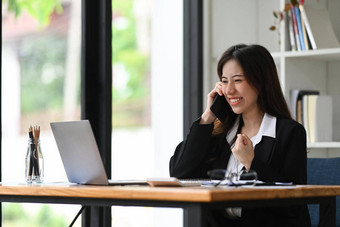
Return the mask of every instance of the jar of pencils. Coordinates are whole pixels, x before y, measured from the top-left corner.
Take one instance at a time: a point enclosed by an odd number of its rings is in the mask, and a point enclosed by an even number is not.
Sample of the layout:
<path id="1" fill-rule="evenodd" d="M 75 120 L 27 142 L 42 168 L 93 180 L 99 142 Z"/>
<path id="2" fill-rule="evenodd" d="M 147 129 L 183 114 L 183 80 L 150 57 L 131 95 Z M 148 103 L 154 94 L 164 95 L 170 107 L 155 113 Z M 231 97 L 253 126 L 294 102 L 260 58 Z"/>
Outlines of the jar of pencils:
<path id="1" fill-rule="evenodd" d="M 25 173 L 25 179 L 27 183 L 42 183 L 44 179 L 44 161 L 41 148 L 39 134 L 40 136 L 40 128 L 34 128 L 30 127 L 29 133 L 29 137 L 26 156 Z M 34 130 L 34 135 L 33 133 Z"/>

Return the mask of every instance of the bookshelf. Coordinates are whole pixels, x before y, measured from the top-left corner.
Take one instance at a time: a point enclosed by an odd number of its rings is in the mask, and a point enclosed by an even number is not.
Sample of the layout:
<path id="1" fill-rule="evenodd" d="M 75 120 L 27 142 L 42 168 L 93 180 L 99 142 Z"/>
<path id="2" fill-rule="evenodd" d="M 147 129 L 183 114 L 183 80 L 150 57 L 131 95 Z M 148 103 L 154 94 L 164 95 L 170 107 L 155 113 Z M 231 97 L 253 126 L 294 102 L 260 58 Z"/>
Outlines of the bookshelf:
<path id="1" fill-rule="evenodd" d="M 340 116 L 340 47 L 301 51 L 290 51 L 289 38 L 287 25 L 284 21 L 280 23 L 280 32 L 268 30 L 275 20 L 273 15 L 273 11 L 283 10 L 286 0 L 246 0 L 242 1 L 234 0 L 209 0 L 204 2 L 204 79 L 204 94 L 207 94 L 213 87 L 217 80 L 216 71 L 217 62 L 220 56 L 227 47 L 239 43 L 244 43 L 249 44 L 256 43 L 264 46 L 271 52 L 277 66 L 278 71 L 282 88 L 288 103 L 290 103 L 290 93 L 291 89 L 319 90 L 321 95 L 328 95 L 333 97 L 333 138 L 331 142 L 324 142 L 308 143 L 308 155 L 312 157 L 323 157 L 336 156 L 340 157 L 340 119 L 337 118 Z M 309 1 L 305 1 L 305 5 L 314 8 L 328 11 L 332 25 L 336 37 L 340 42 L 340 1 L 336 0 L 313 0 Z"/>
<path id="2" fill-rule="evenodd" d="M 280 52 L 272 52 L 272 54 L 273 58 L 277 59 L 281 57 L 284 58 L 302 58 L 314 60 L 327 61 L 339 61 L 340 59 L 340 48 L 330 48 L 326 49 L 321 49 L 305 51 L 295 52 L 288 51 Z"/>
<path id="3" fill-rule="evenodd" d="M 327 148 L 331 149 L 336 148 L 340 148 L 340 142 L 317 142 L 313 143 L 308 143 L 307 146 L 308 149 L 319 148 L 323 148 L 323 149 Z"/>

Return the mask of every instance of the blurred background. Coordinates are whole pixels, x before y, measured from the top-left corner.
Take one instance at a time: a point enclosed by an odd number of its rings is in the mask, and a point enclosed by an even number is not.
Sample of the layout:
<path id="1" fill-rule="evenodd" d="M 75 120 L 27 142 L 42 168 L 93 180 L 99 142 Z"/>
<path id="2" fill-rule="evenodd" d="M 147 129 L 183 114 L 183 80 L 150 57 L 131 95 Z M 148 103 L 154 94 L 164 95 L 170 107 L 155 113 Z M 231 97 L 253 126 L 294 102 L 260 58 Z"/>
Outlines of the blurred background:
<path id="1" fill-rule="evenodd" d="M 144 179 L 148 177 L 168 177 L 168 162 L 176 146 L 182 140 L 182 102 L 182 48 L 182 1 L 150 0 L 112 0 L 112 179 Z M 34 1 L 3 0 L 2 5 L 2 126 L 2 182 L 24 182 L 25 160 L 28 138 L 28 127 L 37 125 L 41 127 L 41 145 L 45 163 L 45 183 L 58 182 L 66 182 L 67 178 L 50 127 L 50 122 L 76 120 L 80 120 L 80 64 L 81 42 L 81 0 L 54 0 Z M 68 226 L 81 207 L 76 205 L 54 205 L 2 203 L 2 226 Z M 132 207 L 112 208 L 112 226 L 182 226 L 182 210 L 176 209 Z M 81 226 L 81 217 L 74 225 Z"/>

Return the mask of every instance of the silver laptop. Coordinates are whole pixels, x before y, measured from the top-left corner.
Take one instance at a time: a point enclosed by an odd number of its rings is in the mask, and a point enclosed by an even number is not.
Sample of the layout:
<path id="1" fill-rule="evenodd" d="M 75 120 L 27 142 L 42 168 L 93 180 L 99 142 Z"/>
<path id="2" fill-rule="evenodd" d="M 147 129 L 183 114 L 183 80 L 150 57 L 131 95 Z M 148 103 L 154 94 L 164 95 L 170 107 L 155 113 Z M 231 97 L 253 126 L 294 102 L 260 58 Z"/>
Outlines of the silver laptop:
<path id="1" fill-rule="evenodd" d="M 110 185 L 123 185 L 134 184 L 143 185 L 148 183 L 146 181 L 136 180 L 108 180 L 95 138 L 89 120 L 81 120 L 79 121 L 53 122 L 50 124 L 54 135 L 65 170 L 69 182 L 81 184 Z"/>

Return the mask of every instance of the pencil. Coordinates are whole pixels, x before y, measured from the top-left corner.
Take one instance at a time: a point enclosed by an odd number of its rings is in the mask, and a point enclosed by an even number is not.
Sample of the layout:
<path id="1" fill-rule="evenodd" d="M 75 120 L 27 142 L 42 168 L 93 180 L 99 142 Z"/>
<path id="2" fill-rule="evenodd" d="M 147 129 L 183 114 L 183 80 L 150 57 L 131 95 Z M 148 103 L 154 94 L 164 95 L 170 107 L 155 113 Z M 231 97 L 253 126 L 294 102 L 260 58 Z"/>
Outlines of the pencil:
<path id="1" fill-rule="evenodd" d="M 39 153 L 38 148 L 40 148 L 39 146 L 40 130 L 40 126 L 35 126 L 33 132 L 34 132 L 35 148 L 36 165 L 36 169 L 35 173 L 38 173 L 35 175 L 40 177 L 39 159 Z"/>
<path id="2" fill-rule="evenodd" d="M 33 155 L 34 154 L 30 153 L 30 157 L 29 170 L 29 175 L 32 179 L 33 172 L 33 170 L 34 160 Z M 31 152 L 33 152 L 35 147 L 34 142 L 34 140 L 32 130 L 32 126 L 30 126 L 29 131 L 29 138 L 31 139 L 32 143 L 30 143 L 30 148 Z"/>

